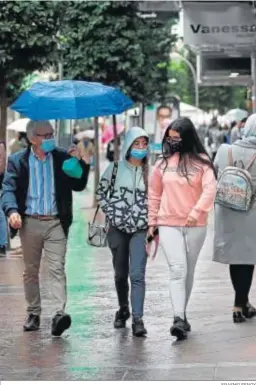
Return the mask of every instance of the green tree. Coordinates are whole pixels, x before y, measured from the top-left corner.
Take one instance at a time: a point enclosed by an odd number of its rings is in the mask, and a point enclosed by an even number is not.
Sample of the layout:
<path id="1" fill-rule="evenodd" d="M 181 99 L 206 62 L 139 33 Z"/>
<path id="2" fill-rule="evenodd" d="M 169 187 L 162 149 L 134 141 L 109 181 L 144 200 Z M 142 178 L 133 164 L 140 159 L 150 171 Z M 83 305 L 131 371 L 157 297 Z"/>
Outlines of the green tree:
<path id="1" fill-rule="evenodd" d="M 172 47 L 176 40 L 176 35 L 172 35 L 172 26 L 175 21 L 174 19 L 164 23 L 160 20 L 140 20 L 138 31 L 138 37 L 141 43 L 141 47 L 144 57 L 144 66 L 138 70 L 138 75 L 140 82 L 140 89 L 141 95 L 139 95 L 139 101 L 146 105 L 147 104 L 151 104 L 157 102 L 166 102 L 168 97 L 169 83 L 168 84 L 169 76 L 169 68 L 170 54 Z"/>
<path id="2" fill-rule="evenodd" d="M 5 139 L 7 119 L 7 107 L 17 95 L 20 89 L 24 77 L 35 70 L 42 70 L 46 68 L 56 61 L 57 55 L 57 31 L 59 27 L 58 20 L 58 7 L 55 1 L 1 1 L 0 14 L 0 113 L 1 117 L 0 126 L 0 138 Z"/>
<path id="3" fill-rule="evenodd" d="M 144 63 L 144 59 L 140 44 L 136 32 L 137 28 L 136 21 L 137 6 L 135 2 L 117 2 L 105 1 L 101 2 L 87 1 L 70 1 L 65 3 L 66 11 L 63 20 L 61 34 L 67 39 L 63 51 L 64 76 L 74 79 L 80 80 L 97 81 L 109 85 L 118 86 L 133 98 L 137 96 L 135 91 L 140 84 L 137 75 L 138 68 L 142 67 Z"/>
<path id="4" fill-rule="evenodd" d="M 131 1 L 104 1 L 100 2 L 88 1 L 69 1 L 64 4 L 66 11 L 63 18 L 63 28 L 61 33 L 65 38 L 63 53 L 64 75 L 74 79 L 78 79 L 103 82 L 108 85 L 118 86 L 123 90 L 136 102 L 152 102 L 163 98 L 168 88 L 168 72 L 169 54 L 175 38 L 171 33 L 171 29 L 169 25 L 160 21 L 144 20 L 138 16 L 138 3 Z"/>

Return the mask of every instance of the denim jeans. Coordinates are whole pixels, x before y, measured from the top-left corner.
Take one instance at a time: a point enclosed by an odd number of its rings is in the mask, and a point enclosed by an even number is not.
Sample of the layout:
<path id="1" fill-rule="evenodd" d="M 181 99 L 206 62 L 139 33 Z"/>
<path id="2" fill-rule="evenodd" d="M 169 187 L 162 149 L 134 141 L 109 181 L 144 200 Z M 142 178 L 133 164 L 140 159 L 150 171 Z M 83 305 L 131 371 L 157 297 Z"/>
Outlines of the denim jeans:
<path id="1" fill-rule="evenodd" d="M 140 318 L 143 316 L 145 293 L 145 274 L 146 270 L 147 256 L 145 247 L 146 231 L 141 231 L 131 234 L 126 233 L 114 228 L 110 228 L 108 234 L 108 241 L 113 257 L 113 265 L 115 273 L 115 284 L 120 308 L 121 307 L 128 306 L 128 298 L 129 290 L 128 277 L 130 274 L 131 288 L 131 301 L 133 318 Z"/>
<path id="2" fill-rule="evenodd" d="M 7 246 L 8 244 L 8 238 L 7 221 L 4 212 L 3 213 L 1 202 L 0 204 L 0 247 L 3 246 Z"/>

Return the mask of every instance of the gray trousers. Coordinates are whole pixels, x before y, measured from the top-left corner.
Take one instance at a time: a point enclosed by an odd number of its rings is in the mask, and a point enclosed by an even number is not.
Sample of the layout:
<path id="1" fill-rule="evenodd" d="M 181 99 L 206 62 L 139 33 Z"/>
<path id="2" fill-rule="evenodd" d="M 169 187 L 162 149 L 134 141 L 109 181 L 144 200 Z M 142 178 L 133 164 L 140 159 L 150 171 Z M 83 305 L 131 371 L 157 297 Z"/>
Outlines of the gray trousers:
<path id="1" fill-rule="evenodd" d="M 23 253 L 25 269 L 23 274 L 25 297 L 28 304 L 27 313 L 30 314 L 40 315 L 41 311 L 41 303 L 39 281 L 39 274 L 41 258 L 43 249 L 47 260 L 51 284 L 52 298 L 54 302 L 55 312 L 60 313 L 64 312 L 67 298 L 66 289 L 65 259 L 67 240 L 59 219 L 55 219 L 44 221 L 35 218 L 25 217 L 20 233 L 21 242 Z"/>
<path id="2" fill-rule="evenodd" d="M 170 277 L 170 295 L 175 316 L 178 316 L 184 319 L 185 314 L 193 286 L 194 277 L 194 273 L 198 257 L 205 241 L 206 233 L 206 227 L 175 227 L 159 226 L 159 232 L 160 244 L 163 250 L 169 267 Z"/>

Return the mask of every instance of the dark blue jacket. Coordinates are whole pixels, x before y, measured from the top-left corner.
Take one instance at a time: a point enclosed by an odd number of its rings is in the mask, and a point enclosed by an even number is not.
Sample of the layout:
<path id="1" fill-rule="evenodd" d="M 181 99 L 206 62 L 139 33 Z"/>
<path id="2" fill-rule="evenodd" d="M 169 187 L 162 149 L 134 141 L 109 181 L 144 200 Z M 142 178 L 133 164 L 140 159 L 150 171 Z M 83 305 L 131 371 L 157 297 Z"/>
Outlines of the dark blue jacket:
<path id="1" fill-rule="evenodd" d="M 10 216 L 14 212 L 18 212 L 23 218 L 26 210 L 26 201 L 29 182 L 29 161 L 30 148 L 17 152 L 9 157 L 7 167 L 4 178 L 2 188 L 2 206 L 6 216 Z M 79 161 L 84 171 L 82 177 L 79 179 L 68 177 L 62 170 L 63 161 L 70 158 L 66 150 L 58 148 L 52 152 L 54 169 L 56 196 L 56 201 L 59 217 L 65 234 L 68 235 L 68 230 L 72 222 L 73 217 L 72 212 L 72 191 L 81 191 L 86 187 L 87 183 L 90 166 L 83 161 Z M 11 236 L 15 235 L 16 231 L 11 228 Z"/>

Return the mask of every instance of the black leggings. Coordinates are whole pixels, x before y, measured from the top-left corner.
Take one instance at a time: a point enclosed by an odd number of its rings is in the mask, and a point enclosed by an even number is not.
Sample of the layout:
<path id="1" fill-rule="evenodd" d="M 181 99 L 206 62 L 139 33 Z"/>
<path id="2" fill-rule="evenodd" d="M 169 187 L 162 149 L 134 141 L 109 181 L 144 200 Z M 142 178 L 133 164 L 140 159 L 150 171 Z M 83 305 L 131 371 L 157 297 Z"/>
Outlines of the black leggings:
<path id="1" fill-rule="evenodd" d="M 249 294 L 251 286 L 254 269 L 254 265 L 230 265 L 230 275 L 233 286 L 235 293 L 235 301 L 234 306 L 237 307 L 244 307 L 249 301 Z"/>

